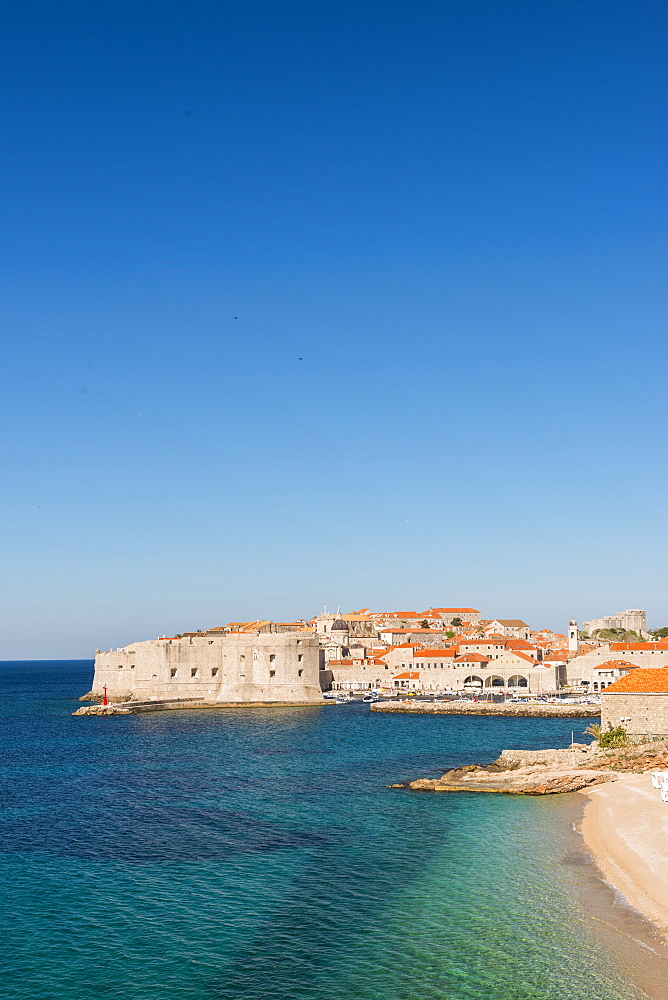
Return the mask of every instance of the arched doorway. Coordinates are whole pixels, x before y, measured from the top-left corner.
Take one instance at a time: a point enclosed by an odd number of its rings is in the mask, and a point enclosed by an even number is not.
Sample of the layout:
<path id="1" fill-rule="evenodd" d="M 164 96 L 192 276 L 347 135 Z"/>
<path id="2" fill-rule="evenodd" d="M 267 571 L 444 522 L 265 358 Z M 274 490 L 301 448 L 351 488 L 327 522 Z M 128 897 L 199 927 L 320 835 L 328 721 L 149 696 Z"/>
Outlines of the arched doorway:
<path id="1" fill-rule="evenodd" d="M 478 689 L 483 687 L 483 681 L 481 677 L 475 675 L 471 675 L 465 679 L 464 684 L 464 688 Z"/>
<path id="2" fill-rule="evenodd" d="M 504 684 L 504 681 L 502 677 L 498 676 L 490 676 L 485 679 L 485 687 L 503 688 Z"/>
<path id="3" fill-rule="evenodd" d="M 514 675 L 508 679 L 508 687 L 521 687 L 525 688 L 528 687 L 528 682 L 526 677 L 519 675 Z"/>

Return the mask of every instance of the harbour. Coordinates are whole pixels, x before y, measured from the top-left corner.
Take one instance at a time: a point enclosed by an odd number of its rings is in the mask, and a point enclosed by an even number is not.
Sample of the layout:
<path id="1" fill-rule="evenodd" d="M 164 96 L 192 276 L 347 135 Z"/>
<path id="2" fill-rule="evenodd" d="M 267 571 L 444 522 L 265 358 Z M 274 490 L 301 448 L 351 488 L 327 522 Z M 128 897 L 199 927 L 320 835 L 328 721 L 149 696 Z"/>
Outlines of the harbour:
<path id="1" fill-rule="evenodd" d="M 81 721 L 70 716 L 93 665 L 34 663 L 0 667 L 0 737 L 6 766 L 0 822 L 1 861 L 7 904 L 0 918 L 2 937 L 25 957 L 5 972 L 4 987 L 15 1000 L 47 995 L 54 1000 L 87 1000 L 125 994 L 148 1000 L 238 1000 L 252 982 L 254 999 L 297 995 L 308 1000 L 396 997 L 409 1000 L 457 996 L 463 1000 L 590 1000 L 593 981 L 600 1000 L 637 1000 L 638 990 L 609 941 L 603 941 L 582 900 L 582 866 L 570 864 L 572 796 L 525 797 L 401 795 L 386 787 L 393 781 L 495 758 L 505 746 L 528 749 L 568 745 L 574 723 L 569 719 L 376 714 L 361 702 L 341 707 L 244 708 L 159 712 Z"/>

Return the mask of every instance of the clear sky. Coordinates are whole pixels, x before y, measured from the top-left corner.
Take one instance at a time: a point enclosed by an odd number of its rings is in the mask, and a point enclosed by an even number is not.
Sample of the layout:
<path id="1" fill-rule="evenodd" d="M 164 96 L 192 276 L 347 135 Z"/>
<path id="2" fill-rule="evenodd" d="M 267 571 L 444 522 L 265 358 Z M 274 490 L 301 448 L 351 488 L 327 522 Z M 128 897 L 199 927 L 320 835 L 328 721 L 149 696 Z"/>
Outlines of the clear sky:
<path id="1" fill-rule="evenodd" d="M 666 625 L 666 107 L 668 7 L 658 0 L 218 0 L 6 0 L 0 36 L 2 91 L 2 575 L 0 657 L 70 657 L 148 637 L 259 617 L 283 620 L 328 608 L 416 609 L 460 605 L 544 627 L 640 606 L 654 626 Z"/>

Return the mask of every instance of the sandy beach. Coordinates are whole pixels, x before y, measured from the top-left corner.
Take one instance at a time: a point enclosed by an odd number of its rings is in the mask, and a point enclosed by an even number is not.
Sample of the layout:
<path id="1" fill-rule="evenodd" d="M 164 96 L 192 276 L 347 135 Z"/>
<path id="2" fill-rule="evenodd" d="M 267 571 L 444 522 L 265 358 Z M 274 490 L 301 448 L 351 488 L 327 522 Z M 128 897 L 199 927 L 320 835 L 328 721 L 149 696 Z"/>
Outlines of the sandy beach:
<path id="1" fill-rule="evenodd" d="M 585 808 L 581 831 L 586 845 L 606 880 L 621 893 L 629 904 L 655 924 L 664 939 L 668 939 L 668 804 L 661 801 L 660 793 L 652 787 L 650 773 L 639 775 L 624 775 L 614 782 L 598 786 L 587 792 L 589 800 Z"/>

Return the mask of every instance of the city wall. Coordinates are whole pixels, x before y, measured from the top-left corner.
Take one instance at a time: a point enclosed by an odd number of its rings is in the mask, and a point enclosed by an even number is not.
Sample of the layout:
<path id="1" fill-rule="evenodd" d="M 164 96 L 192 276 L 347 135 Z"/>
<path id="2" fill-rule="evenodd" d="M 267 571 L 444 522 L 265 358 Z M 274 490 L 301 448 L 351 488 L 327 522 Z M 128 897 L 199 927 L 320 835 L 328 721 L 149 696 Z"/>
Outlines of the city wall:
<path id="1" fill-rule="evenodd" d="M 637 736 L 651 734 L 655 736 L 668 736 L 668 695 L 659 693 L 646 693 L 612 692 L 602 691 L 601 696 L 601 726 L 606 730 L 609 723 L 614 728 L 621 726 L 631 735 Z"/>
<path id="2" fill-rule="evenodd" d="M 242 704 L 319 704 L 323 702 L 319 676 L 318 640 L 316 636 L 302 633 L 266 634 L 256 632 L 151 640 L 131 644 L 121 649 L 96 653 L 93 695 L 101 697 L 106 684 L 108 700 L 150 701 L 155 700 L 201 700 L 205 703 Z"/>

